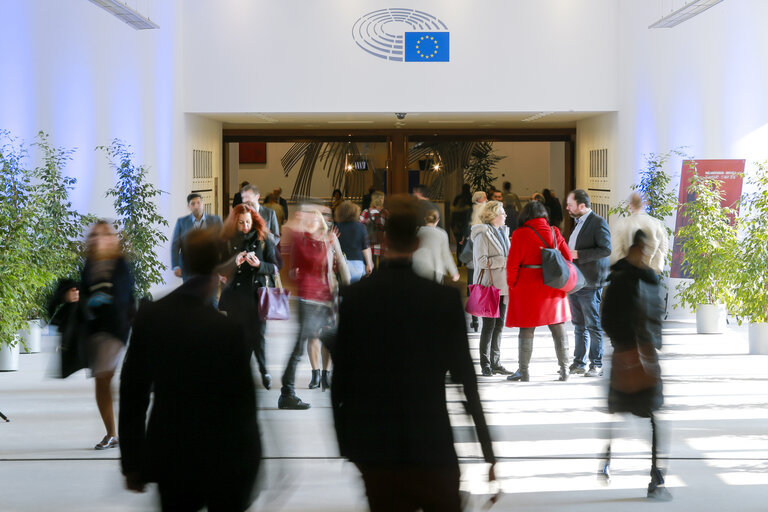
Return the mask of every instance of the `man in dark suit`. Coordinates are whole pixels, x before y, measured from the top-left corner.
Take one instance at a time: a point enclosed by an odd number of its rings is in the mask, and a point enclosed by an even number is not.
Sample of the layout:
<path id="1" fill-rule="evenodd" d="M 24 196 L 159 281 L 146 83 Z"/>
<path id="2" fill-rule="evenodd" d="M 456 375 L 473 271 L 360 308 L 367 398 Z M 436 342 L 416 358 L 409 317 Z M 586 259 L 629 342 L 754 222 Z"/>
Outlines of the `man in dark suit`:
<path id="1" fill-rule="evenodd" d="M 182 254 L 184 237 L 191 231 L 197 229 L 212 229 L 219 230 L 222 226 L 222 221 L 219 216 L 205 213 L 203 199 L 198 193 L 192 193 L 187 196 L 187 205 L 191 213 L 186 216 L 178 218 L 176 222 L 172 238 L 171 257 L 171 265 L 175 275 L 186 281 L 189 277 L 184 268 Z"/>
<path id="2" fill-rule="evenodd" d="M 386 206 L 389 214 L 385 230 L 386 259 L 381 268 L 369 277 L 343 290 L 337 336 L 332 352 L 334 363 L 332 399 L 337 435 L 341 454 L 356 464 L 362 474 L 372 512 L 422 509 L 449 512 L 460 510 L 458 462 L 445 398 L 445 376 L 449 369 L 455 382 L 463 383 L 468 409 L 473 418 L 486 462 L 491 464 L 489 479 L 494 479 L 494 455 L 478 392 L 477 383 L 468 345 L 462 305 L 459 291 L 417 276 L 411 269 L 411 256 L 418 246 L 419 206 L 416 198 L 403 195 L 391 197 Z M 371 378 L 371 368 L 385 368 L 387 378 Z"/>
<path id="3" fill-rule="evenodd" d="M 244 203 L 248 203 L 255 208 L 256 208 L 260 216 L 264 219 L 271 234 L 274 238 L 275 246 L 280 242 L 280 232 L 276 214 L 272 209 L 263 206 L 259 203 L 260 193 L 257 187 L 253 185 L 247 185 L 241 189 L 241 195 Z"/>
<path id="4" fill-rule="evenodd" d="M 584 275 L 586 283 L 585 287 L 569 296 L 575 340 L 574 360 L 570 368 L 570 374 L 583 374 L 587 377 L 598 377 L 603 375 L 602 365 L 603 347 L 602 330 L 599 314 L 602 289 L 605 284 L 609 269 L 609 257 L 611 253 L 610 231 L 607 221 L 591 211 L 591 201 L 586 191 L 577 188 L 568 195 L 566 209 L 575 220 L 576 224 L 569 238 L 569 246 L 575 264 Z M 590 361 L 589 371 L 585 369 L 587 353 Z"/>
<path id="5" fill-rule="evenodd" d="M 243 511 L 250 506 L 261 454 L 254 387 L 250 363 L 250 351 L 241 326 L 219 313 L 211 304 L 217 288 L 217 276 L 213 273 L 219 257 L 217 238 L 210 230 L 197 230 L 187 236 L 184 258 L 190 277 L 183 285 L 161 300 L 143 304 L 137 315 L 121 376 L 119 429 L 122 469 L 128 489 L 142 493 L 146 482 L 158 482 L 163 511 L 194 511 L 207 506 L 209 510 Z M 152 391 L 154 396 L 148 425 L 146 419 Z"/>

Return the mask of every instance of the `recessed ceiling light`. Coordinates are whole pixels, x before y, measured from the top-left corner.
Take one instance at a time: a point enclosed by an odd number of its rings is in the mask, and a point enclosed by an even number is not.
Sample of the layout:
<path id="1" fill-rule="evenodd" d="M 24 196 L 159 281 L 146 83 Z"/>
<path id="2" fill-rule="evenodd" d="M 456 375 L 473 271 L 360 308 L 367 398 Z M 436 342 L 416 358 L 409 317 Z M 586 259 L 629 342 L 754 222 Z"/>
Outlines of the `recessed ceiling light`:
<path id="1" fill-rule="evenodd" d="M 523 122 L 528 122 L 537 120 L 555 113 L 555 112 L 550 111 L 548 112 L 541 112 L 534 114 L 522 119 Z"/>

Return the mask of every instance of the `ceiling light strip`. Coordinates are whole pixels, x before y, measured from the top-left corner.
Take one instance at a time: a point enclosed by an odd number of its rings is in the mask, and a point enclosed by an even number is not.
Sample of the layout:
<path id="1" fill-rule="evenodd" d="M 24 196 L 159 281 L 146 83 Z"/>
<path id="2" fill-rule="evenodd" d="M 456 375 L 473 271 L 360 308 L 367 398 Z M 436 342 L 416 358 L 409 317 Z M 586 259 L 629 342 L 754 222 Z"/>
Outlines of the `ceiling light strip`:
<path id="1" fill-rule="evenodd" d="M 658 28 L 671 28 L 687 20 L 692 18 L 724 0 L 695 0 L 688 3 L 679 9 L 663 17 L 648 27 L 649 29 Z"/>
<path id="2" fill-rule="evenodd" d="M 88 0 L 92 3 L 102 8 L 137 30 L 157 29 L 161 28 L 157 24 L 126 5 L 126 4 L 117 0 Z"/>

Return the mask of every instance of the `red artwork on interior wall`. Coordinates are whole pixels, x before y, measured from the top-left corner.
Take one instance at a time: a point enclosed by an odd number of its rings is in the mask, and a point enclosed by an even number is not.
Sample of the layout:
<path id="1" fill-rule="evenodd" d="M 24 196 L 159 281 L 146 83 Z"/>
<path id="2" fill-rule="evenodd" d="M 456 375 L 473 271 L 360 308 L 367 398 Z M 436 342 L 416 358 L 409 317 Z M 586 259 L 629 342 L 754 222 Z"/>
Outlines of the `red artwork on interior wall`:
<path id="1" fill-rule="evenodd" d="M 262 142 L 241 142 L 239 145 L 239 163 L 267 163 L 266 152 L 266 143 Z"/>
<path id="2" fill-rule="evenodd" d="M 735 160 L 705 160 L 683 161 L 679 195 L 679 205 L 677 213 L 675 233 L 690 222 L 683 214 L 682 205 L 695 200 L 695 196 L 689 195 L 687 189 L 694 171 L 703 177 L 720 180 L 722 188 L 723 199 L 721 203 L 723 207 L 738 207 L 738 202 L 741 196 L 745 159 Z M 675 236 L 673 248 L 670 277 L 675 278 L 689 278 L 682 266 L 683 255 L 681 245 L 682 241 Z"/>

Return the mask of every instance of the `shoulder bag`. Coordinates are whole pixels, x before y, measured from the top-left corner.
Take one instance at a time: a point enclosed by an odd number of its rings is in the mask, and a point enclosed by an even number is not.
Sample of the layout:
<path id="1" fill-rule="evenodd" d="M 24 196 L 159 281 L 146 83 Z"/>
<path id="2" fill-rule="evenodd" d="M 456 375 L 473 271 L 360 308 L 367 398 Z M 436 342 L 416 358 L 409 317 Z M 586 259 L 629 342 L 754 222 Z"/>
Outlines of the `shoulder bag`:
<path id="1" fill-rule="evenodd" d="M 490 266 L 490 262 L 488 262 L 488 273 L 490 280 L 490 286 L 484 286 L 480 284 L 472 284 L 468 286 L 469 290 L 469 296 L 465 308 L 466 312 L 473 316 L 489 318 L 500 318 L 500 313 L 499 308 L 500 290 L 493 286 L 493 275 Z M 477 283 L 482 282 L 482 277 L 486 269 L 482 269 L 477 277 Z"/>
<path id="2" fill-rule="evenodd" d="M 573 293 L 584 287 L 586 283 L 582 274 L 574 264 L 566 260 L 557 248 L 556 235 L 552 227 L 553 243 L 551 249 L 547 243 L 533 227 L 529 226 L 525 226 L 533 231 L 545 246 L 541 250 L 542 263 L 540 267 L 542 270 L 544 285 L 569 293 Z M 540 268 L 536 265 L 524 265 L 525 268 Z"/>
<path id="3" fill-rule="evenodd" d="M 267 320 L 287 320 L 290 316 L 290 311 L 289 302 L 290 292 L 282 287 L 280 275 L 278 269 L 272 277 L 274 281 L 275 287 L 269 288 L 269 275 L 267 277 L 265 286 L 258 287 L 256 291 L 257 304 L 259 319 L 263 322 Z"/>

